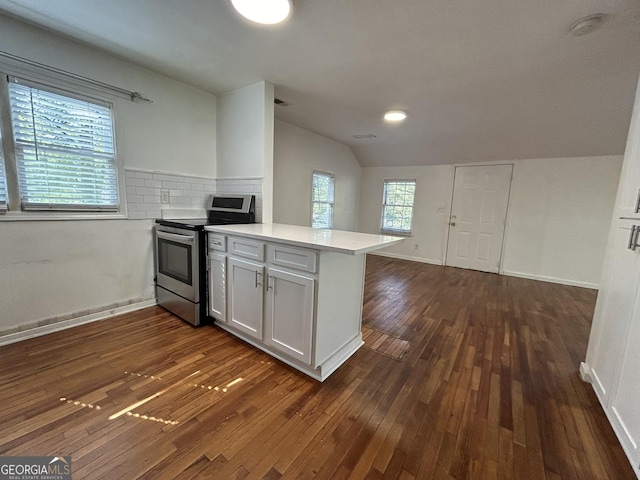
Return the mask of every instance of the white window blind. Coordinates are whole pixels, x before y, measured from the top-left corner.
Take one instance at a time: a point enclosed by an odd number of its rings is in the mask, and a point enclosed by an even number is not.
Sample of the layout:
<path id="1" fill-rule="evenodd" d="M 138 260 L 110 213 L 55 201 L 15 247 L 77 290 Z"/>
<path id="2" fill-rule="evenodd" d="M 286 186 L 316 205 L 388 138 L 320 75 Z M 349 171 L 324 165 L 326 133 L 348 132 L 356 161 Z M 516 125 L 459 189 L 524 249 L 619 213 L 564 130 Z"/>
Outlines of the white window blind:
<path id="1" fill-rule="evenodd" d="M 2 144 L 2 136 L 0 131 L 0 214 L 6 213 L 7 207 L 7 191 L 6 182 Z"/>
<path id="2" fill-rule="evenodd" d="M 10 79 L 9 92 L 19 189 L 23 210 L 67 210 L 118 211 L 118 192 L 111 105 L 97 100 L 76 98 L 45 90 L 17 79 Z"/>
<path id="3" fill-rule="evenodd" d="M 388 180 L 384 182 L 383 209 L 381 230 L 397 233 L 411 233 L 416 180 Z"/>
<path id="4" fill-rule="evenodd" d="M 332 228 L 333 214 L 335 180 L 333 174 L 318 172 L 314 172 L 312 183 L 312 227 L 317 228 Z"/>

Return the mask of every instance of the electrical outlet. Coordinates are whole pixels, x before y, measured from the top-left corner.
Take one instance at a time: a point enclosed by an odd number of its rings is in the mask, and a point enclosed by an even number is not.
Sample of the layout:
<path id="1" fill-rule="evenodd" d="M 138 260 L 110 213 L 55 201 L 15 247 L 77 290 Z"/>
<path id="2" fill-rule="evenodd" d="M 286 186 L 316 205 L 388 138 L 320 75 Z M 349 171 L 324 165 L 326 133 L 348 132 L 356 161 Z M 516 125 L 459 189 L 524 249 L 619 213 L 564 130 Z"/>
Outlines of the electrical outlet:
<path id="1" fill-rule="evenodd" d="M 169 190 L 168 190 L 165 189 L 161 190 L 161 203 L 164 204 L 169 204 L 170 202 L 170 194 Z"/>

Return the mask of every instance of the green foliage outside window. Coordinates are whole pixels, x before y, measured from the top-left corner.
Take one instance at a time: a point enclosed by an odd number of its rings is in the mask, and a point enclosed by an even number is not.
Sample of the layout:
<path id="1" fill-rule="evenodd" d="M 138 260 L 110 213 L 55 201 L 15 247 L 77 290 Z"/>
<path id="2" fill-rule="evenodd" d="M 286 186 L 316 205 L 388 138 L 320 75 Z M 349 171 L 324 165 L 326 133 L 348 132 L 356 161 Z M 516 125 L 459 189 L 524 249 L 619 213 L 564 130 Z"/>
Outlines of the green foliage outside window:
<path id="1" fill-rule="evenodd" d="M 409 181 L 385 181 L 384 188 L 384 192 L 382 222 L 381 229 L 384 231 L 403 233 L 411 233 L 413 210 L 415 191 L 415 180 Z"/>

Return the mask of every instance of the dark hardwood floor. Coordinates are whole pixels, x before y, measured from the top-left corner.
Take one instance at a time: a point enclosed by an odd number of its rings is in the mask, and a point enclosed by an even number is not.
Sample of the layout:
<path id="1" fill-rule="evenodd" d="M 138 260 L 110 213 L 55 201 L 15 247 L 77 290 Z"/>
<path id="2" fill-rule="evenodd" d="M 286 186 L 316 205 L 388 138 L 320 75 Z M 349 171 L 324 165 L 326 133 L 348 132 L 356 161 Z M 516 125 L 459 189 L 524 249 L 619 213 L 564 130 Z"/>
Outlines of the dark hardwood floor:
<path id="1" fill-rule="evenodd" d="M 369 256 L 365 292 L 364 323 L 369 329 L 387 334 L 377 344 L 362 348 L 324 383 L 316 382 L 211 325 L 195 329 L 160 308 L 155 307 L 0 348 L 0 455 L 72 455 L 74 479 L 372 478 L 432 479 L 631 479 L 635 477 L 590 386 L 580 381 L 577 366 L 584 359 L 596 293 L 592 290 Z M 410 345 L 400 360 L 384 352 L 388 341 Z"/>

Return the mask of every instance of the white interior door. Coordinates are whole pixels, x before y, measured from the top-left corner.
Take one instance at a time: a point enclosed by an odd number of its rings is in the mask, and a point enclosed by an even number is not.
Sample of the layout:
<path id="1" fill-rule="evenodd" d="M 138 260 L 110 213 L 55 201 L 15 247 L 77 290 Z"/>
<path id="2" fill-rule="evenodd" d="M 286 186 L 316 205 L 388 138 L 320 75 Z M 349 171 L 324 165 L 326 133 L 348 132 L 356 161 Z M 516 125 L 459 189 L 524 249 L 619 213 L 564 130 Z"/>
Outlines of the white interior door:
<path id="1" fill-rule="evenodd" d="M 494 165 L 490 166 L 473 166 L 455 167 L 453 198 L 446 258 L 446 265 L 495 273 L 499 272 L 504 231 L 511 181 L 513 165 Z"/>

